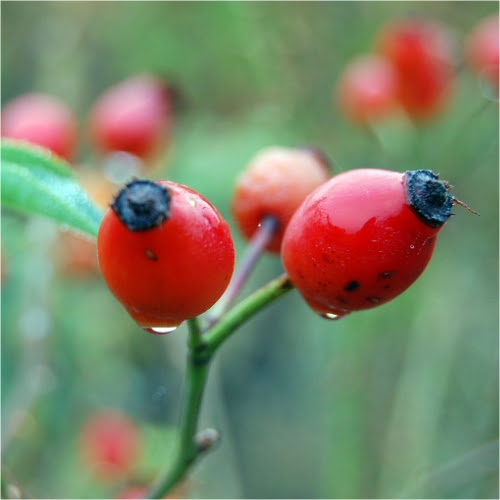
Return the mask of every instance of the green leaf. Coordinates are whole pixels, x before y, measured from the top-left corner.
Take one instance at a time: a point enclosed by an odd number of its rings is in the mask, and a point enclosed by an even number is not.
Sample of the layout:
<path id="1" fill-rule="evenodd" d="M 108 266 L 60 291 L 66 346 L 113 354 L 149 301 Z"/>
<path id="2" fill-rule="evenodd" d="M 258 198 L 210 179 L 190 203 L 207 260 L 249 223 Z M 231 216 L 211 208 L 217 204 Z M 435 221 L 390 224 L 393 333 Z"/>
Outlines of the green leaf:
<path id="1" fill-rule="evenodd" d="M 85 191 L 79 186 L 71 166 L 50 151 L 24 143 L 10 140 L 3 140 L 0 145 L 1 153 L 1 186 L 2 206 L 25 213 L 42 215 L 50 218 L 60 224 L 95 237 L 97 233 L 102 217 L 102 212 L 89 198 Z"/>

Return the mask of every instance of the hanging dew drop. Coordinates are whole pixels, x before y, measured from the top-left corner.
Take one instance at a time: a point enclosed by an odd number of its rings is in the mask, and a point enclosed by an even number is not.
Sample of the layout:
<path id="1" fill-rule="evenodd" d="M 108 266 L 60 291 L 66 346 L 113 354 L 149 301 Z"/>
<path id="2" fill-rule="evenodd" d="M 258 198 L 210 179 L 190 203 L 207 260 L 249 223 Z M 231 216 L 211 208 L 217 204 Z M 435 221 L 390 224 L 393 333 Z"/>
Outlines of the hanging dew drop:
<path id="1" fill-rule="evenodd" d="M 346 315 L 344 314 L 338 314 L 332 313 L 328 312 L 330 313 L 320 313 L 320 316 L 325 319 L 332 320 L 338 320 L 344 317 Z"/>
<path id="2" fill-rule="evenodd" d="M 143 329 L 149 333 L 155 334 L 158 335 L 162 335 L 170 333 L 176 330 L 178 326 L 172 326 L 168 327 L 144 327 Z"/>

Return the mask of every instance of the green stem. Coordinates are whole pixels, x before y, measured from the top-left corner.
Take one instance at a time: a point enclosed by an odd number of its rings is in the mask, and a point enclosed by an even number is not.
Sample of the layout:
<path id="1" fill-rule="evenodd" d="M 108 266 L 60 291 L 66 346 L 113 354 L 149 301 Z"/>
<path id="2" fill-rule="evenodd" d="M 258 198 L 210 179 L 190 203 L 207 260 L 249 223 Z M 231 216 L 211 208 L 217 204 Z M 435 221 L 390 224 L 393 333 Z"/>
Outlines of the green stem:
<path id="1" fill-rule="evenodd" d="M 161 498 L 183 478 L 200 453 L 209 448 L 200 448 L 197 444 L 195 438 L 203 394 L 207 379 L 210 360 L 210 354 L 207 353 L 206 346 L 202 339 L 198 321 L 195 319 L 188 320 L 189 334 L 189 348 L 186 386 L 185 384 L 183 407 L 181 418 L 180 436 L 173 464 L 170 470 L 149 491 L 146 498 Z"/>
<path id="2" fill-rule="evenodd" d="M 203 393 L 205 388 L 211 359 L 213 355 L 223 342 L 243 323 L 261 309 L 294 288 L 287 275 L 282 275 L 258 290 L 227 312 L 216 325 L 202 335 L 197 318 L 188 320 L 189 334 L 189 352 L 187 370 L 187 379 L 184 391 L 184 398 L 179 440 L 174 460 L 170 469 L 147 493 L 146 498 L 163 498 L 186 474 L 192 465 L 199 456 L 210 448 L 217 438 L 213 432 L 203 433 L 197 441 L 197 428 Z"/>
<path id="3" fill-rule="evenodd" d="M 283 275 L 276 278 L 249 296 L 231 309 L 208 331 L 204 334 L 204 340 L 207 345 L 207 349 L 213 354 L 222 343 L 243 323 L 261 309 L 294 288 L 287 275 Z"/>

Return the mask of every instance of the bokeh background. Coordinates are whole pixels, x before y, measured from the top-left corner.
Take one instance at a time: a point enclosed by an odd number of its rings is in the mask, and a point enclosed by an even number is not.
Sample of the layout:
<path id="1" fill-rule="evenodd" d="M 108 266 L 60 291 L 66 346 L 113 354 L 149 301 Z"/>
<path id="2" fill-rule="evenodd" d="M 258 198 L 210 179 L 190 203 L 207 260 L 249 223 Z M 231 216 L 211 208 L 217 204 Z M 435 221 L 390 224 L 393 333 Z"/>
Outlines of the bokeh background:
<path id="1" fill-rule="evenodd" d="M 478 218 L 459 208 L 442 232 L 427 270 L 411 288 L 387 305 L 331 322 L 315 316 L 293 291 L 247 323 L 221 348 L 211 372 L 200 425 L 217 427 L 222 433 L 221 446 L 198 462 L 180 495 L 195 498 L 498 498 L 498 104 L 459 60 L 464 36 L 477 21 L 499 9 L 494 2 L 2 2 L 2 105 L 23 92 L 42 91 L 61 97 L 76 113 L 81 123 L 78 163 L 99 169 L 86 140 L 86 115 L 95 98 L 111 85 L 138 72 L 153 71 L 165 75 L 180 91 L 172 141 L 153 177 L 166 177 L 193 187 L 212 201 L 231 224 L 239 259 L 245 246 L 232 221 L 229 205 L 235 177 L 257 150 L 270 145 L 316 145 L 330 157 L 335 173 L 360 166 L 400 170 L 431 168 L 454 185 L 456 195 L 482 214 Z M 148 484 L 166 465 L 175 436 L 186 353 L 186 328 L 161 338 L 141 332 L 111 295 L 98 274 L 76 275 L 61 272 L 54 246 L 59 231 L 50 221 L 2 212 L 2 463 L 6 481 L 35 498 L 112 498 L 127 484 Z M 368 51 L 379 28 L 390 19 L 420 14 L 447 23 L 457 37 L 458 81 L 450 104 L 442 114 L 412 131 L 408 144 L 397 130 L 387 131 L 383 142 L 345 119 L 332 101 L 333 87 L 344 65 L 354 56 Z M 87 417 L 106 406 L 119 410 L 135 421 L 142 439 L 141 455 L 131 474 L 111 482 L 98 482 L 79 457 L 80 430 Z M 282 272 L 279 257 L 263 256 L 244 290 L 244 295 Z"/>

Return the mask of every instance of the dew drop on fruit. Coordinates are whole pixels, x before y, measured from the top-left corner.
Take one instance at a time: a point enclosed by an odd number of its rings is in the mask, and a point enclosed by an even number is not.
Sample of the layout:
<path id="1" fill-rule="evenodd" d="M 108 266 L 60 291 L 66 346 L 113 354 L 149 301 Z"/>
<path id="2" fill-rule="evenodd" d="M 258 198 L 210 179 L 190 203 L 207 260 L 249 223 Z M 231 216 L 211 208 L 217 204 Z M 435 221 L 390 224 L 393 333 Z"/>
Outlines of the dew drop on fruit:
<path id="1" fill-rule="evenodd" d="M 172 326 L 168 327 L 143 327 L 143 329 L 149 333 L 155 334 L 158 335 L 162 335 L 170 333 L 176 330 L 178 326 Z"/>
<path id="2" fill-rule="evenodd" d="M 330 320 L 338 320 L 344 317 L 347 313 L 345 314 L 326 313 L 319 313 L 320 317 Z"/>

